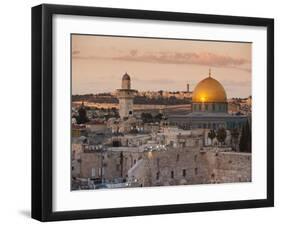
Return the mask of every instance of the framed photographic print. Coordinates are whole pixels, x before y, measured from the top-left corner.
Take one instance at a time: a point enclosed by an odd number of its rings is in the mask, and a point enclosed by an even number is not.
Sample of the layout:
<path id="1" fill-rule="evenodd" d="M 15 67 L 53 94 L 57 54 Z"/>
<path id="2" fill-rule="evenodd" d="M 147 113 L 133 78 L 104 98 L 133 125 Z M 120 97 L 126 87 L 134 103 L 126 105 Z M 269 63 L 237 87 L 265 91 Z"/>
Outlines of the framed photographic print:
<path id="1" fill-rule="evenodd" d="M 46 221 L 127 216 L 262 207 L 274 206 L 274 19 L 152 11 L 43 4 L 32 8 L 32 217 L 41 221 Z"/>

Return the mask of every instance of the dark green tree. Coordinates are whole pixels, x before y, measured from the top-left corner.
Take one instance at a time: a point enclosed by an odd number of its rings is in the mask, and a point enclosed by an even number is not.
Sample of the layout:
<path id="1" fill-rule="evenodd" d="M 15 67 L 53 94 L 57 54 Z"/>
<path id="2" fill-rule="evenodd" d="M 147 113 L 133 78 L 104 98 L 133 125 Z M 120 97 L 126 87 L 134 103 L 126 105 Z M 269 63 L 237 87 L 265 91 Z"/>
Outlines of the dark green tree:
<path id="1" fill-rule="evenodd" d="M 252 132 L 251 127 L 251 126 L 248 120 L 247 119 L 247 124 L 246 122 L 247 127 L 248 135 L 249 133 L 248 138 L 247 150 L 250 154 L 252 151 L 252 135 L 251 130 Z"/>
<path id="2" fill-rule="evenodd" d="M 234 150 L 237 150 L 237 145 L 239 136 L 239 132 L 238 128 L 235 128 L 231 130 L 231 140 L 233 147 L 234 145 Z"/>
<path id="3" fill-rule="evenodd" d="M 87 116 L 87 111 L 85 105 L 84 107 L 84 102 L 82 102 L 82 104 L 78 111 L 78 116 L 76 118 L 77 124 L 83 124 L 89 121 L 88 117 Z"/>
<path id="4" fill-rule="evenodd" d="M 217 139 L 220 144 L 224 143 L 227 135 L 226 132 L 225 128 L 221 127 L 223 128 L 219 128 L 217 131 L 216 137 Z"/>
<path id="5" fill-rule="evenodd" d="M 144 123 L 149 123 L 153 122 L 153 117 L 151 113 L 144 113 L 144 111 L 141 115 L 141 118 Z"/>
<path id="6" fill-rule="evenodd" d="M 156 122 L 160 122 L 163 118 L 163 114 L 159 113 L 156 115 L 155 115 L 154 119 Z"/>
<path id="7" fill-rule="evenodd" d="M 239 148 L 241 152 L 251 152 L 251 131 L 250 126 L 248 121 L 243 125 L 240 139 Z"/>
<path id="8" fill-rule="evenodd" d="M 208 134 L 208 138 L 212 139 L 211 140 L 211 144 L 213 145 L 213 140 L 216 136 L 216 134 L 214 130 L 212 130 L 214 129 L 210 130 Z"/>

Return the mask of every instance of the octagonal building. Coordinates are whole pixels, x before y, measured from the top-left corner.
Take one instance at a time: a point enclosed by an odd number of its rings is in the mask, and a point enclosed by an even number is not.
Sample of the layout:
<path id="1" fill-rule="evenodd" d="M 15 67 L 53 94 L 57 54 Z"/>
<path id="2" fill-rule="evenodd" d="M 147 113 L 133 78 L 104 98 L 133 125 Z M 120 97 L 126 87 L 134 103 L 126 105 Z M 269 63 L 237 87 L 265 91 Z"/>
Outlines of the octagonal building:
<path id="1" fill-rule="evenodd" d="M 225 90 L 223 86 L 219 81 L 212 77 L 210 69 L 209 71 L 209 75 L 198 83 L 195 88 L 192 95 L 191 113 L 184 115 L 177 114 L 169 116 L 169 121 L 171 125 L 175 125 L 181 128 L 186 129 L 213 129 L 215 130 L 222 127 L 228 129 L 241 128 L 244 123 L 248 120 L 246 115 L 234 115 L 228 113 L 228 108 L 227 95 Z"/>

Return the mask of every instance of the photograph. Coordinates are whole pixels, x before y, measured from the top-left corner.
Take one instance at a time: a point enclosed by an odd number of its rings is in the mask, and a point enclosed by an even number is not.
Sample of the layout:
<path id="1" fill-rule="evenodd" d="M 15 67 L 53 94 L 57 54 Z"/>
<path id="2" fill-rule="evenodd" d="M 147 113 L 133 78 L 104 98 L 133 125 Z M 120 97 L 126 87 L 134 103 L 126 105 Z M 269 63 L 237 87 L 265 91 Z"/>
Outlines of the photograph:
<path id="1" fill-rule="evenodd" d="M 226 183 L 252 183 L 252 162 L 251 124 L 252 102 L 252 42 L 239 42 L 208 40 L 162 38 L 152 37 L 116 36 L 72 33 L 71 38 L 71 125 L 71 190 L 107 189 L 140 187 L 206 185 Z"/>

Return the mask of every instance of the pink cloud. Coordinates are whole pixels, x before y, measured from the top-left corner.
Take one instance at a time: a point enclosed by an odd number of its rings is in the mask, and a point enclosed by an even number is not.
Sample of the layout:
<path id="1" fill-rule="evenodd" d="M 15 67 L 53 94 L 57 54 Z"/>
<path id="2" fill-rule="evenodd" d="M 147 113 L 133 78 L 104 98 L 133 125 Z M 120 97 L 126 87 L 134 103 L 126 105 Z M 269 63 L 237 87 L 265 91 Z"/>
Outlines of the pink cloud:
<path id="1" fill-rule="evenodd" d="M 151 53 L 137 54 L 137 52 L 131 51 L 129 54 L 121 56 L 112 57 L 111 59 L 118 60 L 135 61 L 151 63 L 170 64 L 193 64 L 213 66 L 222 67 L 234 67 L 243 65 L 251 63 L 249 61 L 243 58 L 237 58 L 206 52 L 197 53 L 191 52 L 182 53 L 178 52 L 173 53 L 171 52 L 159 52 Z"/>
<path id="2" fill-rule="evenodd" d="M 239 58 L 207 52 L 202 52 L 198 53 L 194 52 L 173 52 L 169 51 L 149 52 L 142 52 L 136 49 L 131 49 L 133 50 L 119 52 L 113 51 L 116 53 L 110 56 L 109 55 L 97 56 L 93 55 L 85 56 L 78 50 L 73 51 L 72 54 L 73 58 L 80 59 L 100 59 L 119 60 L 124 61 L 143 62 L 147 63 L 170 64 L 185 64 L 204 65 L 212 67 L 218 67 L 233 68 L 246 71 L 251 73 L 251 62 L 248 60 L 243 58 Z"/>

